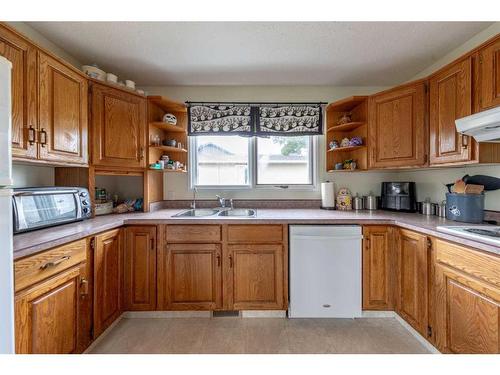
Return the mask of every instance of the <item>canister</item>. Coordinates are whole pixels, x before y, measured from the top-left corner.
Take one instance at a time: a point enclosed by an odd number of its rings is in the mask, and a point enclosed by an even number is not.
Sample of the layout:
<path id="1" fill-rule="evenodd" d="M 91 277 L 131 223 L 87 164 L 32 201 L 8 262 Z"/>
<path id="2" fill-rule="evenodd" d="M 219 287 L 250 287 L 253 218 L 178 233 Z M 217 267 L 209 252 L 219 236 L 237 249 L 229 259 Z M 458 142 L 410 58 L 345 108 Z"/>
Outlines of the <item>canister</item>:
<path id="1" fill-rule="evenodd" d="M 436 210 L 435 215 L 441 217 L 446 217 L 446 200 L 443 200 L 440 204 L 436 205 Z"/>
<path id="2" fill-rule="evenodd" d="M 424 201 L 426 202 L 422 202 L 421 213 L 424 215 L 434 215 L 435 213 L 435 205 L 432 203 L 428 201 Z"/>
<path id="3" fill-rule="evenodd" d="M 363 210 L 364 207 L 363 202 L 363 198 L 357 195 L 353 198 L 352 202 L 352 206 L 354 210 Z"/>
<path id="4" fill-rule="evenodd" d="M 368 210 L 377 210 L 378 206 L 378 197 L 373 195 L 363 196 L 364 204 L 364 208 Z"/>

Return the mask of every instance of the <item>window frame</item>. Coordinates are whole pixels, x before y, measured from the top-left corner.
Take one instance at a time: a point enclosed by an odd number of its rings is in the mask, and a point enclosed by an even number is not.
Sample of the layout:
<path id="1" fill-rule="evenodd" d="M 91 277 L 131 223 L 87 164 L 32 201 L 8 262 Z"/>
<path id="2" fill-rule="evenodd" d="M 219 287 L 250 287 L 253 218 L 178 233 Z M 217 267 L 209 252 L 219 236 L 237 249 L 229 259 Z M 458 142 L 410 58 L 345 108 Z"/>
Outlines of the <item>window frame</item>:
<path id="1" fill-rule="evenodd" d="M 249 137 L 248 148 L 248 161 L 249 175 L 248 184 L 244 185 L 196 185 L 197 177 L 197 152 L 196 154 L 197 146 L 196 136 L 188 136 L 189 150 L 188 159 L 189 165 L 188 169 L 189 181 L 189 188 L 191 192 L 195 187 L 198 191 L 207 190 L 236 190 L 240 191 L 251 190 L 261 190 L 306 191 L 314 191 L 318 190 L 318 165 L 319 161 L 318 154 L 318 136 L 311 134 L 309 141 L 310 152 L 309 156 L 311 184 L 257 184 L 258 163 L 257 158 L 258 154 L 257 145 L 257 136 Z"/>

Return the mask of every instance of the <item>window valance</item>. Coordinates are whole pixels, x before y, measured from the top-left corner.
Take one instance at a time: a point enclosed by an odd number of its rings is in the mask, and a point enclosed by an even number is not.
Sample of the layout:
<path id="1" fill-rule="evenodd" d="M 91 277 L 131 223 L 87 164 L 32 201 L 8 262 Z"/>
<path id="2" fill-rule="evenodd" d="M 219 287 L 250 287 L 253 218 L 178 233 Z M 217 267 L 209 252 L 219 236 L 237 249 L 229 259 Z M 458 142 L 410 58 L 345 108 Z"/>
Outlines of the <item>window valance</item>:
<path id="1" fill-rule="evenodd" d="M 196 103 L 188 102 L 188 128 L 190 136 L 205 135 L 236 135 L 259 136 L 286 136 L 317 135 L 322 134 L 322 103 Z"/>

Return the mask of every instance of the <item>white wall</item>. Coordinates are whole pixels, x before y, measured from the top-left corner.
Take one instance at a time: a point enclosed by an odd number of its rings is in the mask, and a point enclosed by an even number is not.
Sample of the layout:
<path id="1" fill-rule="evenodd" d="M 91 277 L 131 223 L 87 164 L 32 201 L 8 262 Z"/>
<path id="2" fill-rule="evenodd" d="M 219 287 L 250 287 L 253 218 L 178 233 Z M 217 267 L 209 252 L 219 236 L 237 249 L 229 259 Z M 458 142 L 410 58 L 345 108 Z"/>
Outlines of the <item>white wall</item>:
<path id="1" fill-rule="evenodd" d="M 147 87 L 143 88 L 151 95 L 162 95 L 177 101 L 318 101 L 331 102 L 352 95 L 367 95 L 385 89 L 384 87 L 343 87 L 321 86 L 173 86 L 169 87 Z M 368 172 L 349 174 L 327 174 L 325 164 L 325 152 L 324 137 L 320 137 L 318 144 L 319 150 L 318 154 L 319 158 L 318 169 L 320 181 L 334 180 L 338 187 L 349 187 L 353 192 L 366 193 L 370 191 L 376 192 L 380 190 L 380 182 L 394 178 L 394 173 Z M 207 191 L 199 193 L 200 198 L 214 198 L 215 194 L 222 193 L 230 198 L 261 199 L 318 199 L 320 195 L 319 191 L 248 190 L 244 191 Z M 165 199 L 191 199 L 192 194 L 188 189 L 188 176 L 184 174 L 165 174 L 164 195 Z"/>
<path id="2" fill-rule="evenodd" d="M 46 186 L 54 186 L 54 167 L 36 166 L 20 164 L 13 164 L 13 173 L 14 187 L 23 187 Z"/>

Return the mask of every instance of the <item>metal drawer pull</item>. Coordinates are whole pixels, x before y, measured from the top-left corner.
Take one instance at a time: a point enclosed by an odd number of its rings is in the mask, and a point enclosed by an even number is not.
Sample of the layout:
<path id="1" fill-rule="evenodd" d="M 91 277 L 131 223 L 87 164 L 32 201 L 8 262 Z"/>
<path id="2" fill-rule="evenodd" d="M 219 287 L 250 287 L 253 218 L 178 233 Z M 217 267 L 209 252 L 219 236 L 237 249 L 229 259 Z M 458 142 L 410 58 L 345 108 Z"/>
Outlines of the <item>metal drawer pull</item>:
<path id="1" fill-rule="evenodd" d="M 45 269 L 54 267 L 65 261 L 70 259 L 72 257 L 70 256 L 63 256 L 63 257 L 55 261 L 48 262 L 41 266 L 40 265 L 40 269 L 45 270 Z"/>
<path id="2" fill-rule="evenodd" d="M 40 145 L 44 148 L 47 143 L 47 133 L 45 129 L 43 127 L 40 132 Z M 43 141 L 41 140 L 43 139 Z M 43 135 L 43 138 L 42 137 Z"/>
<path id="3" fill-rule="evenodd" d="M 466 149 L 468 146 L 468 137 L 462 134 L 462 148 Z"/>
<path id="4" fill-rule="evenodd" d="M 33 145 L 36 141 L 36 133 L 34 128 L 32 127 L 34 126 L 29 126 L 28 131 L 28 141 L 30 145 Z"/>
<path id="5" fill-rule="evenodd" d="M 82 278 L 80 282 L 80 293 L 83 297 L 84 296 L 88 295 L 89 291 L 88 282 L 85 278 Z"/>
<path id="6" fill-rule="evenodd" d="M 233 259 L 231 255 L 229 257 L 230 268 L 233 268 Z"/>

